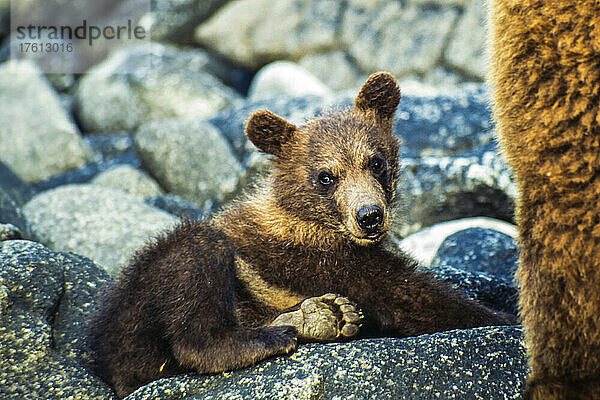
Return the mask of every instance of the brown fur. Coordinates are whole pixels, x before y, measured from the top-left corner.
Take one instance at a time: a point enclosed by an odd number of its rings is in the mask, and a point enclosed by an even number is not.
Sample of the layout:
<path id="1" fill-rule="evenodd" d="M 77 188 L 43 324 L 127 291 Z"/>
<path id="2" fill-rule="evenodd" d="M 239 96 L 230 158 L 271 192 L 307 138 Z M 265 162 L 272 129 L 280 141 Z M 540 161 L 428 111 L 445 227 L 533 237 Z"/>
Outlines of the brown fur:
<path id="1" fill-rule="evenodd" d="M 296 346 L 295 328 L 266 326 L 287 308 L 304 299 L 337 292 L 355 302 L 366 315 L 360 335 L 364 337 L 388 335 L 400 337 L 453 329 L 514 322 L 512 317 L 491 311 L 436 281 L 428 274 L 416 271 L 416 263 L 403 254 L 389 253 L 386 235 L 395 199 L 398 174 L 398 142 L 392 133 L 392 116 L 401 96 L 396 82 L 389 74 L 376 74 L 367 81 L 359 94 L 354 108 L 315 119 L 298 128 L 268 111 L 259 111 L 251 116 L 246 126 L 246 134 L 260 149 L 273 155 L 274 171 L 255 190 L 208 222 L 185 223 L 140 252 L 107 295 L 92 323 L 90 341 L 96 354 L 98 374 L 114 386 L 119 397 L 152 380 L 186 371 L 208 373 L 243 367 L 275 354 L 285 354 Z M 358 223 L 361 208 L 375 205 L 381 209 L 380 222 L 366 228 Z M 325 185 L 323 173 L 329 174 Z"/>
<path id="2" fill-rule="evenodd" d="M 517 215 L 522 251 L 517 275 L 521 285 L 520 308 L 526 332 L 526 341 L 532 372 L 526 397 L 536 399 L 600 399 L 600 83 L 600 3 L 593 0 L 570 1 L 548 0 L 495 0 L 491 15 L 493 36 L 491 84 L 494 88 L 494 109 L 503 147 L 515 172 L 520 191 Z"/>

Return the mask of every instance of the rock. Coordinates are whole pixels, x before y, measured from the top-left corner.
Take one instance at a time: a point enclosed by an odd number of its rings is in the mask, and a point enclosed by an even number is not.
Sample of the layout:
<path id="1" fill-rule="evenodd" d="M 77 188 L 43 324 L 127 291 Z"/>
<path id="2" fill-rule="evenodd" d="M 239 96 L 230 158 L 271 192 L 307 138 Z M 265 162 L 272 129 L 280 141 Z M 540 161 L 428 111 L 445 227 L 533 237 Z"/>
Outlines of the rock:
<path id="1" fill-rule="evenodd" d="M 21 205 L 28 201 L 33 194 L 32 187 L 19 178 L 11 169 L 7 167 L 4 163 L 0 162 L 0 188 L 4 191 L 14 200 L 17 205 Z"/>
<path id="2" fill-rule="evenodd" d="M 8 224 L 0 223 L 0 241 L 12 240 L 23 239 L 23 234 L 19 228 L 12 224 Z"/>
<path id="3" fill-rule="evenodd" d="M 26 241 L 0 241 L 0 351 L 0 398 L 86 399 L 114 399 L 111 388 L 81 367 L 87 360 L 83 346 L 84 322 L 91 310 L 92 299 L 97 287 L 106 283 L 106 275 L 89 260 L 70 254 L 55 253 L 38 243 Z"/>
<path id="4" fill-rule="evenodd" d="M 387 71 L 398 77 L 414 72 L 423 73 L 435 67 L 442 56 L 445 40 L 454 24 L 458 14 L 454 8 L 419 7 L 412 5 L 404 6 L 399 2 L 386 2 L 375 10 L 366 10 L 362 7 L 348 7 L 344 15 L 341 30 L 341 39 L 347 47 L 350 54 L 362 70 L 370 72 L 381 70 Z"/>
<path id="5" fill-rule="evenodd" d="M 495 230 L 515 239 L 517 238 L 517 227 L 507 222 L 483 217 L 476 217 L 474 218 L 468 218 L 446 222 L 436 224 L 432 226 L 418 231 L 406 237 L 398 242 L 399 247 L 426 266 L 430 266 L 436 254 L 439 247 L 446 238 L 457 232 L 470 228 L 478 227 Z"/>
<path id="6" fill-rule="evenodd" d="M 263 67 L 254 78 L 250 86 L 248 96 L 250 101 L 271 98 L 280 95 L 285 94 L 298 97 L 308 95 L 324 96 L 332 94 L 328 87 L 304 69 L 296 64 L 290 62 L 278 61 Z"/>
<path id="7" fill-rule="evenodd" d="M 20 61 L 0 64 L 0 138 L 0 159 L 17 175 L 26 182 L 37 182 L 61 172 L 80 167 L 89 159 L 90 153 L 78 133 L 77 129 L 67 114 L 61 107 L 58 97 L 43 77 L 39 69 L 32 62 Z"/>
<path id="8" fill-rule="evenodd" d="M 151 206 L 159 208 L 181 219 L 196 220 L 205 219 L 207 216 L 197 206 L 190 202 L 189 202 L 178 196 L 169 194 L 163 195 L 155 195 L 144 200 L 145 203 Z"/>
<path id="9" fill-rule="evenodd" d="M 91 182 L 92 184 L 121 190 L 142 199 L 155 195 L 159 195 L 163 193 L 158 184 L 149 176 L 144 172 L 129 165 L 118 165 L 97 175 Z"/>
<path id="10" fill-rule="evenodd" d="M 394 133 L 402 138 L 401 153 L 409 157 L 442 156 L 451 156 L 494 141 L 494 133 L 491 122 L 492 118 L 489 106 L 489 93 L 486 86 L 474 84 L 464 84 L 449 90 L 440 90 L 423 94 L 416 93 L 412 91 L 403 96 L 395 116 Z"/>
<path id="11" fill-rule="evenodd" d="M 152 40 L 157 41 L 167 41 L 178 43 L 189 44 L 195 27 L 211 15 L 228 0 L 186 0 L 174 2 L 169 0 L 158 0 L 153 3 L 153 8 L 151 14 L 146 16 L 142 20 L 142 24 L 147 21 L 151 30 Z"/>
<path id="12" fill-rule="evenodd" d="M 129 131 L 135 129 L 144 122 L 173 117 L 190 117 L 199 118 L 208 117 L 229 106 L 239 97 L 235 92 L 223 84 L 209 72 L 212 59 L 207 53 L 201 50 L 179 50 L 173 47 L 157 43 L 147 45 L 133 46 L 120 49 L 112 53 L 110 57 L 92 69 L 80 80 L 75 98 L 75 109 L 84 131 L 91 132 Z"/>
<path id="13" fill-rule="evenodd" d="M 224 398 L 237 398 L 270 399 L 274 398 L 295 399 L 416 399 L 452 398 L 469 399 L 520 399 L 528 369 L 524 349 L 521 343 L 522 328 L 510 326 L 461 330 L 402 339 L 390 338 L 357 340 L 345 343 L 301 345 L 290 357 L 278 357 L 267 360 L 254 367 L 212 376 L 184 375 L 152 382 L 133 393 L 127 400 L 161 399 L 166 400 L 177 399 L 194 400 Z"/>
<path id="14" fill-rule="evenodd" d="M 512 282 L 519 256 L 519 252 L 517 244 L 513 237 L 491 229 L 475 228 L 469 228 L 455 233 L 447 237 L 438 249 L 432 263 L 432 267 L 445 266 L 450 266 L 464 270 L 484 273 Z"/>
<path id="15" fill-rule="evenodd" d="M 92 185 L 68 185 L 41 193 L 33 197 L 23 208 L 24 214 L 32 226 L 34 234 L 45 244 L 55 250 L 76 252 L 94 260 L 111 275 L 115 275 L 122 266 L 126 264 L 135 251 L 142 247 L 148 239 L 174 226 L 178 220 L 168 214 L 142 203 L 133 196 L 118 190 Z"/>
<path id="16" fill-rule="evenodd" d="M 238 0 L 229 2 L 214 15 L 196 29 L 195 38 L 202 45 L 236 62 L 251 68 L 257 68 L 270 62 L 283 59 L 295 61 L 308 54 L 332 48 L 337 44 L 336 33 L 339 17 L 343 7 L 342 3 L 332 0 L 301 0 L 297 1 L 287 0 Z"/>
<path id="17" fill-rule="evenodd" d="M 488 69 L 488 62 L 486 54 L 486 45 L 487 33 L 486 29 L 487 9 L 485 0 L 470 0 L 464 14 L 460 20 L 444 53 L 444 59 L 450 66 L 459 70 L 464 74 L 470 77 L 481 81 L 485 80 Z"/>
<path id="18" fill-rule="evenodd" d="M 314 75 L 331 89 L 339 91 L 349 89 L 358 89 L 364 81 L 363 76 L 357 66 L 353 63 L 348 54 L 342 51 L 336 50 L 337 51 L 326 52 L 308 55 L 299 60 L 299 65 Z"/>
<path id="19" fill-rule="evenodd" d="M 146 168 L 166 190 L 196 204 L 204 211 L 211 210 L 236 190 L 242 171 L 240 164 L 233 154 L 228 143 L 214 126 L 206 122 L 191 120 L 173 120 L 154 121 L 143 125 L 136 134 L 135 141 L 136 148 Z"/>
<path id="20" fill-rule="evenodd" d="M 490 143 L 452 157 L 440 157 L 402 158 L 403 170 L 398 189 L 401 197 L 404 220 L 393 227 L 395 233 L 402 237 L 436 223 L 468 217 L 484 216 L 508 221 L 512 221 L 517 189 L 511 172 L 494 144 Z"/>

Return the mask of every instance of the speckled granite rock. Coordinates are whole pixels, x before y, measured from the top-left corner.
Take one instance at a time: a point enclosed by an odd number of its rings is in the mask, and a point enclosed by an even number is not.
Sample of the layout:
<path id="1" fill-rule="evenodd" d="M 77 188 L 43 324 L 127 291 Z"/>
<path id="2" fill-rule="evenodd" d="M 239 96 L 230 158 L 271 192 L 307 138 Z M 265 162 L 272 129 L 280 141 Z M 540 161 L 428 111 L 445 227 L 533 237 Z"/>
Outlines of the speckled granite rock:
<path id="1" fill-rule="evenodd" d="M 488 1 L 484 0 L 470 0 L 463 15 L 457 25 L 454 31 L 453 36 L 444 52 L 444 57 L 447 63 L 452 67 L 459 70 L 474 79 L 484 80 L 488 69 L 488 61 L 486 57 L 486 45 L 487 33 L 486 26 Z"/>
<path id="2" fill-rule="evenodd" d="M 41 244 L 27 241 L 0 241 L 0 399 L 92 399 L 104 400 L 114 398 L 111 390 L 102 382 L 85 370 L 81 364 L 87 361 L 82 345 L 83 323 L 91 309 L 92 297 L 98 286 L 106 283 L 106 275 L 89 260 L 70 254 L 52 252 Z"/>
<path id="3" fill-rule="evenodd" d="M 322 96 L 332 95 L 331 91 L 326 85 L 313 75 L 297 64 L 285 61 L 277 61 L 264 67 L 256 74 L 251 83 L 249 90 L 248 97 L 250 101 L 273 98 L 282 94 L 292 96 L 305 96 L 309 95 Z"/>
<path id="4" fill-rule="evenodd" d="M 386 2 L 373 11 L 365 12 L 363 7 L 349 7 L 344 15 L 341 26 L 341 40 L 349 47 L 349 53 L 364 71 L 386 70 L 397 76 L 401 76 L 413 72 L 424 72 L 434 67 L 443 53 L 444 38 L 448 36 L 458 14 L 453 8 L 421 7 L 402 4 L 402 2 Z M 402 40 L 402 38 L 412 38 L 409 40 Z"/>
<path id="5" fill-rule="evenodd" d="M 68 185 L 41 193 L 32 198 L 23 208 L 24 214 L 32 226 L 33 231 L 40 241 L 55 250 L 75 252 L 91 258 L 111 274 L 115 274 L 147 240 L 177 223 L 178 219 L 153 207 L 148 206 L 133 196 L 118 190 L 92 185 Z"/>
<path id="6" fill-rule="evenodd" d="M 392 229 L 401 237 L 437 223 L 467 217 L 484 216 L 509 221 L 513 219 L 514 202 L 518 191 L 510 170 L 494 143 L 489 143 L 455 156 L 443 157 L 430 156 L 419 158 L 402 158 L 403 172 L 398 186 L 405 218 Z"/>
<path id="7" fill-rule="evenodd" d="M 261 363 L 255 367 L 214 376 L 185 375 L 153 382 L 139 389 L 126 399 L 131 400 L 160 399 L 164 400 L 252 399 L 374 399 L 487 399 L 520 399 L 527 370 L 525 354 L 521 342 L 522 330 L 518 327 L 492 327 L 442 333 L 402 339 L 387 338 L 362 340 L 339 344 L 319 344 L 303 345 L 290 357 L 278 357 Z"/>
<path id="8" fill-rule="evenodd" d="M 135 196 L 141 199 L 152 196 L 164 193 L 157 182 L 146 173 L 127 164 L 115 166 L 97 175 L 90 183 L 101 186 L 122 190 Z"/>
<path id="9" fill-rule="evenodd" d="M 153 175 L 166 190 L 196 204 L 204 211 L 211 210 L 236 190 L 243 169 L 233 154 L 229 145 L 216 128 L 208 123 L 196 120 L 177 120 L 173 119 L 153 122 L 143 125 L 138 131 L 135 138 L 135 145 L 146 169 Z"/>
<path id="10" fill-rule="evenodd" d="M 203 50 L 180 50 L 170 46 L 157 43 L 146 45 L 126 47 L 113 52 L 110 57 L 92 69 L 80 80 L 74 103 L 76 112 L 84 131 L 97 133 L 125 130 L 133 130 L 144 122 L 172 117 L 192 117 L 197 118 L 208 117 L 231 105 L 239 96 L 210 73 L 211 57 Z"/>
<path id="11" fill-rule="evenodd" d="M 336 29 L 343 3 L 326 0 L 313 1 L 309 0 L 292 1 L 286 0 L 238 0 L 229 2 L 196 30 L 195 37 L 201 44 L 241 64 L 255 69 L 269 62 L 281 59 L 296 60 L 306 54 L 326 48 L 330 48 L 336 45 Z"/>
<path id="12" fill-rule="evenodd" d="M 10 167 L 14 173 L 27 182 L 37 182 L 58 173 L 83 166 L 89 159 L 90 153 L 79 135 L 76 127 L 61 105 L 57 96 L 35 64 L 29 61 L 5 62 L 0 68 L 0 160 Z"/>
<path id="13" fill-rule="evenodd" d="M 398 242 L 398 246 L 425 265 L 429 267 L 439 247 L 446 238 L 456 232 L 470 228 L 479 227 L 487 229 L 492 229 L 496 231 L 501 232 L 513 238 L 517 238 L 517 226 L 504 221 L 483 217 L 476 217 L 472 218 L 467 218 L 440 223 L 418 231 L 406 237 Z"/>
<path id="14" fill-rule="evenodd" d="M 503 279 L 508 282 L 512 282 L 517 267 L 519 252 L 516 241 L 511 237 L 500 232 L 489 229 L 477 228 L 470 228 L 455 233 L 447 237 L 440 246 L 432 262 L 432 267 L 445 266 L 451 266 L 469 271 L 485 273 Z"/>
<path id="15" fill-rule="evenodd" d="M 493 142 L 494 138 L 494 133 L 492 129 L 491 111 L 489 107 L 489 94 L 485 85 L 471 84 L 464 84 L 451 90 L 447 89 L 425 94 L 413 93 L 403 96 L 395 115 L 394 133 L 403 139 L 403 145 L 400 152 L 407 157 L 448 156 L 456 155 L 481 145 Z"/>
<path id="16" fill-rule="evenodd" d="M 359 88 L 365 79 L 361 79 L 363 75 L 351 59 L 345 52 L 338 50 L 312 54 L 303 57 L 303 58 L 297 63 L 311 73 L 333 90 L 343 90 L 351 88 Z"/>

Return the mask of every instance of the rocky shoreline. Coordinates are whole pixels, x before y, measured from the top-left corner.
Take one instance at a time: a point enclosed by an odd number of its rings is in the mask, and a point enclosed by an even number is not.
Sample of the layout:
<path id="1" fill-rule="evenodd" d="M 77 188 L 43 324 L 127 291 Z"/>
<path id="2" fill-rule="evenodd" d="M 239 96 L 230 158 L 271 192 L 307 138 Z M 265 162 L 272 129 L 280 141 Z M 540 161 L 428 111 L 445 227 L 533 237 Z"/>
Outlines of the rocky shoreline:
<path id="1" fill-rule="evenodd" d="M 45 75 L 34 63 L 5 61 L 0 50 L 0 177 L 0 398 L 114 399 L 111 389 L 86 369 L 89 360 L 83 341 L 86 320 L 99 290 L 112 280 L 136 249 L 159 232 L 168 230 L 182 218 L 199 219 L 209 216 L 249 187 L 269 166 L 245 137 L 242 126 L 251 112 L 266 108 L 296 123 L 331 110 L 351 105 L 358 86 L 372 70 L 386 69 L 399 76 L 403 94 L 395 119 L 394 133 L 402 140 L 400 205 L 393 232 L 399 247 L 413 254 L 438 277 L 498 311 L 516 312 L 517 289 L 512 279 L 518 256 L 512 212 L 517 192 L 513 177 L 496 146 L 486 85 L 483 50 L 482 3 L 475 0 L 429 1 L 344 1 L 188 0 L 177 3 L 156 2 L 152 44 L 118 49 L 84 75 Z M 418 399 L 445 398 L 519 399 L 528 370 L 519 327 L 492 327 L 405 338 L 364 339 L 345 343 L 303 345 L 291 357 L 277 357 L 249 369 L 210 376 L 185 375 L 157 381 L 139 389 L 129 399 L 281 398 L 290 399 Z M 8 2 L 0 0 L 0 40 L 6 33 L 2 24 Z M 230 25 L 256 26 L 259 19 L 261 28 L 232 30 Z"/>

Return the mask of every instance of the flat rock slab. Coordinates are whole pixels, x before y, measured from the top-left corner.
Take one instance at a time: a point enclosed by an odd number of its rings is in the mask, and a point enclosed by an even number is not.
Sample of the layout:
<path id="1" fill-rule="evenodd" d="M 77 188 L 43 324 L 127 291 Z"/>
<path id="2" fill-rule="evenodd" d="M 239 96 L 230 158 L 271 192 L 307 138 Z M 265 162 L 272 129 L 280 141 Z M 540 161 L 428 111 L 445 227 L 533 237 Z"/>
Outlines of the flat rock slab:
<path id="1" fill-rule="evenodd" d="M 93 185 L 68 185 L 41 193 L 33 197 L 23 208 L 27 220 L 31 223 L 33 232 L 39 240 L 55 250 L 76 252 L 94 260 L 111 274 L 116 274 L 121 266 L 125 265 L 135 251 L 142 247 L 151 237 L 174 226 L 178 219 L 162 211 L 147 205 L 135 197 L 122 191 Z"/>
<path id="2" fill-rule="evenodd" d="M 211 376 L 184 375 L 153 382 L 139 389 L 127 398 L 128 400 L 169 399 L 203 400 L 214 399 L 409 399 L 520 399 L 527 370 L 524 348 L 521 344 L 522 329 L 518 327 L 490 327 L 448 332 L 403 339 L 390 338 L 361 340 L 339 344 L 314 344 L 301 346 L 292 356 L 274 358 L 249 369 Z"/>

